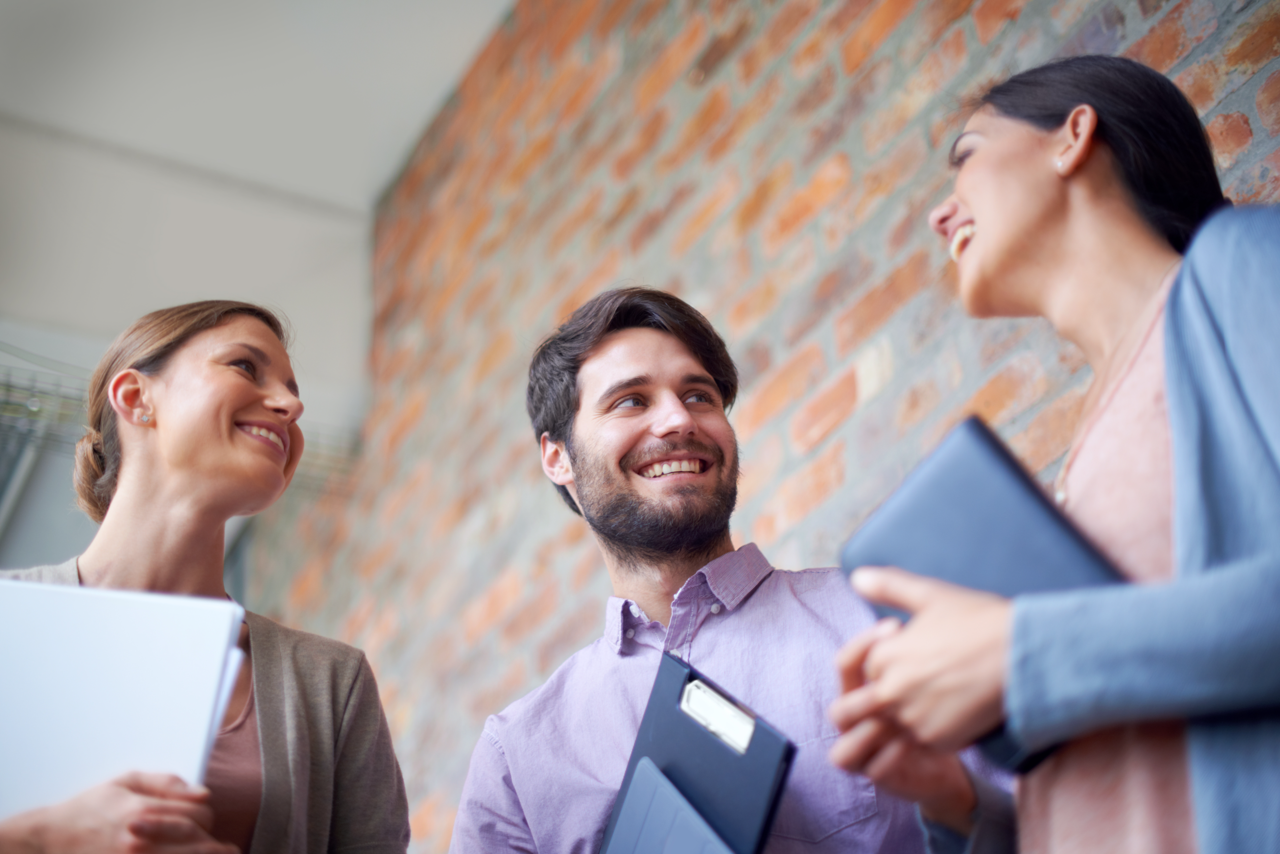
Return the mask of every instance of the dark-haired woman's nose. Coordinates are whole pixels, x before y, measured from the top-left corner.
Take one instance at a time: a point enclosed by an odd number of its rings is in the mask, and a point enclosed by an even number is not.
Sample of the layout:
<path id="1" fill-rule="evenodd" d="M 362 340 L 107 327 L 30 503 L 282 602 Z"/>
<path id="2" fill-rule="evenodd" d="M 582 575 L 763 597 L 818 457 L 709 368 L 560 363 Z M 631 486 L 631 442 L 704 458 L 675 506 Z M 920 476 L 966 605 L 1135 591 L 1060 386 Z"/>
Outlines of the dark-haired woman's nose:
<path id="1" fill-rule="evenodd" d="M 928 218 L 930 228 L 946 239 L 949 222 L 953 220 L 958 212 L 959 206 L 954 197 L 952 195 L 931 211 Z"/>

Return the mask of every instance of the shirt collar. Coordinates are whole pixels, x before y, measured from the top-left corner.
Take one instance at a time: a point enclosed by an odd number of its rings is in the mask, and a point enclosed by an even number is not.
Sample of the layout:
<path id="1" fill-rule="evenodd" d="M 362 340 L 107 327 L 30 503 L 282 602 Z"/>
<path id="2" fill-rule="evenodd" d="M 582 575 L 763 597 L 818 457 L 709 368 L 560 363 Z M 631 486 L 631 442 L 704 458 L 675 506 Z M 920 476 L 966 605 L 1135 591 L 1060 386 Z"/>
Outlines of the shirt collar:
<path id="1" fill-rule="evenodd" d="M 698 570 L 682 590 L 682 594 L 700 574 L 712 595 L 731 611 L 735 610 L 774 569 L 753 542 L 720 557 Z M 603 637 L 614 652 L 620 652 L 624 633 L 628 628 L 644 622 L 631 614 L 632 601 L 611 595 L 606 604 L 605 625 Z"/>

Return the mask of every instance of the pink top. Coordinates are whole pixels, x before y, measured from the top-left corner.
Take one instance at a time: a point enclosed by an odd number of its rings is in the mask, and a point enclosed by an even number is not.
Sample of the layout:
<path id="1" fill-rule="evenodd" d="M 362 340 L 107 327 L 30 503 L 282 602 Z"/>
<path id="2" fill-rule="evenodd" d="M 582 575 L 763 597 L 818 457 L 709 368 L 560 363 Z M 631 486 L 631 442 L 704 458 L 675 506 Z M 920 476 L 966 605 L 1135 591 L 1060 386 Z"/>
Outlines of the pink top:
<path id="1" fill-rule="evenodd" d="M 1071 742 L 1020 781 L 1018 804 L 1021 851 L 1027 854 L 1157 854 L 1194 854 L 1196 848 L 1190 802 L 1184 721 L 1137 723 L 1100 731 Z M 1124 574 L 1137 583 L 1162 583 L 1173 579 L 1173 480 L 1170 430 L 1164 380 L 1163 311 L 1176 268 L 1169 273 L 1150 309 L 1149 327 L 1131 362 L 1103 398 L 1077 438 L 1060 475 L 1057 499 L 1064 511 Z"/>
<path id="2" fill-rule="evenodd" d="M 220 729 L 214 743 L 207 769 L 205 783 L 211 794 L 210 805 L 214 813 L 213 836 L 220 841 L 235 844 L 244 852 L 249 851 L 261 803 L 263 787 L 263 773 L 253 687 L 251 681 L 249 695 L 239 716 L 233 723 Z"/>

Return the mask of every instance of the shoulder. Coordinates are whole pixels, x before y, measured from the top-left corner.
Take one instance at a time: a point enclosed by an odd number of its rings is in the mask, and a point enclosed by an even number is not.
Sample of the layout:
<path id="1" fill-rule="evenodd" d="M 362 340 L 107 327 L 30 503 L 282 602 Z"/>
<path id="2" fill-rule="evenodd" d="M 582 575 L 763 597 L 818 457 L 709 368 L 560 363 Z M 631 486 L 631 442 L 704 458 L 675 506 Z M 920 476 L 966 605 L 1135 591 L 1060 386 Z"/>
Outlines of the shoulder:
<path id="1" fill-rule="evenodd" d="M 266 617 L 246 611 L 255 662 L 261 657 L 277 658 L 281 667 L 292 671 L 304 680 L 311 676 L 326 678 L 336 675 L 351 680 L 357 679 L 368 666 L 364 653 L 359 649 L 336 640 L 282 625 Z"/>
<path id="2" fill-rule="evenodd" d="M 845 574 L 838 568 L 828 567 L 793 570 L 775 570 L 762 585 L 762 592 L 769 591 L 769 596 L 790 595 L 801 601 L 805 608 L 815 609 L 819 613 L 847 615 L 860 620 L 871 610 L 865 601 L 853 591 Z"/>
<path id="3" fill-rule="evenodd" d="M 70 585 L 74 586 L 79 584 L 79 579 L 75 557 L 61 564 L 41 566 L 14 570 L 0 570 L 0 580 L 7 580 L 40 583 Z"/>
<path id="4" fill-rule="evenodd" d="M 1274 286 L 1276 271 L 1280 262 L 1280 207 L 1241 207 L 1224 209 L 1211 216 L 1197 231 L 1186 253 L 1180 284 L 1184 289 L 1196 292 L 1216 314 L 1232 302 L 1264 299 L 1280 307 L 1280 289 Z"/>

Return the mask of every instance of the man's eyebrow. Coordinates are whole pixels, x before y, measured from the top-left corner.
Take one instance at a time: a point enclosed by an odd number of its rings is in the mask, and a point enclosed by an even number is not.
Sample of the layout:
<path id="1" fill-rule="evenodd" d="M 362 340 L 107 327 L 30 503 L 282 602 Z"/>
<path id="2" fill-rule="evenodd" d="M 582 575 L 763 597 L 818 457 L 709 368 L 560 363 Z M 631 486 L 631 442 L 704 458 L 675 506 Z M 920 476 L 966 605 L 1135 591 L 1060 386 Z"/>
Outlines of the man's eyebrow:
<path id="1" fill-rule="evenodd" d="M 719 391 L 719 384 L 713 378 L 706 374 L 698 374 L 687 374 L 683 379 L 683 384 L 688 385 L 698 384 L 712 387 Z"/>
<path id="2" fill-rule="evenodd" d="M 608 388 L 598 397 L 598 403 L 603 403 L 620 392 L 633 388 L 651 384 L 654 379 L 648 375 L 642 375 L 619 381 Z"/>

